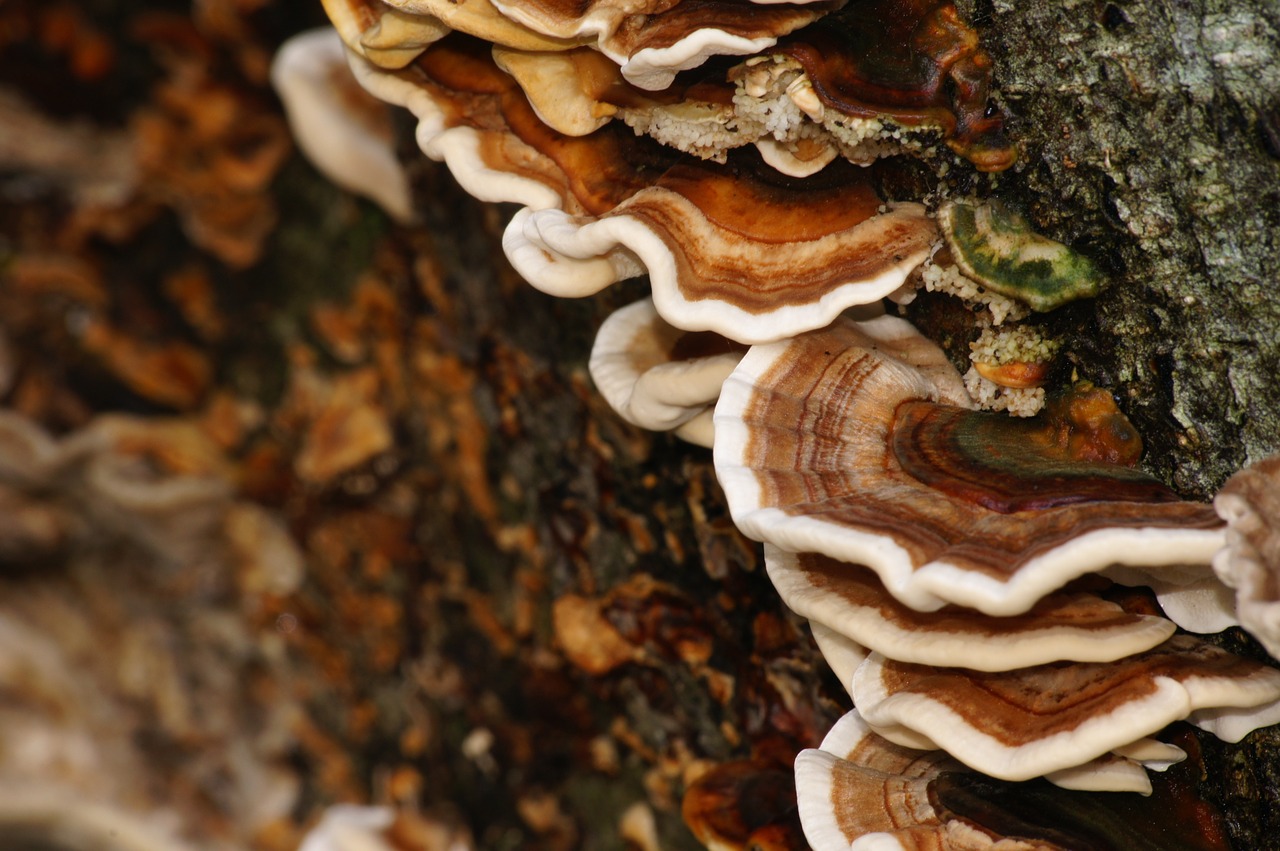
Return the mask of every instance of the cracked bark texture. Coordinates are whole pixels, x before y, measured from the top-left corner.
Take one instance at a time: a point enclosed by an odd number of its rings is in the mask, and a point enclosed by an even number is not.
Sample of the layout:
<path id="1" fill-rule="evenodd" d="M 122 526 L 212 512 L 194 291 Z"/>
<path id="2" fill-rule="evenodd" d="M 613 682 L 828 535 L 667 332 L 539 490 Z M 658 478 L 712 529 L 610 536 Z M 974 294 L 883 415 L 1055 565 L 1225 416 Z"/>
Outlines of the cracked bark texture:
<path id="1" fill-rule="evenodd" d="M 1111 272 L 1113 284 L 1088 310 L 1076 311 L 1068 318 L 1070 351 L 1082 374 L 1114 390 L 1148 442 L 1147 465 L 1189 495 L 1209 497 L 1239 466 L 1280 450 L 1280 300 L 1274 296 L 1277 236 L 1280 232 L 1280 8 L 1271 2 L 1018 2 L 978 0 L 967 8 L 994 57 L 1001 99 L 1012 116 L 1010 131 L 1024 149 L 1016 171 L 1003 179 L 1000 191 L 1021 200 L 1039 227 L 1099 259 Z"/>

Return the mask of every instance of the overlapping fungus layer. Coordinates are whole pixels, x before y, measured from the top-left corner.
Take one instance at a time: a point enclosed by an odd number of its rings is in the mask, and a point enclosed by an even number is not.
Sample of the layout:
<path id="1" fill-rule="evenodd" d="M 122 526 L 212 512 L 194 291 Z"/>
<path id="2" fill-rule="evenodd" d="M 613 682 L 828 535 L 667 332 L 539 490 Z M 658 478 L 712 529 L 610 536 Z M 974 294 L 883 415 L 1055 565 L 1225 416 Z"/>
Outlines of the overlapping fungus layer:
<path id="1" fill-rule="evenodd" d="M 502 238 L 508 259 L 534 286 L 555 295 L 585 296 L 624 279 L 648 273 L 653 296 L 620 311 L 600 329 L 591 371 L 610 404 L 628 421 L 714 446 L 716 469 L 738 528 L 766 544 L 767 570 L 786 602 L 812 622 L 814 637 L 860 708 L 837 725 L 821 752 L 805 752 L 796 763 L 801 816 L 808 842 L 821 851 L 876 834 L 906 848 L 983 849 L 1002 831 L 937 802 L 971 802 L 948 777 L 961 769 L 934 748 L 1001 778 L 1046 777 L 1061 788 L 1151 791 L 1147 770 L 1162 770 L 1186 756 L 1180 747 L 1150 738 L 1164 723 L 1187 718 L 1229 740 L 1280 718 L 1280 673 L 1180 635 L 1152 603 L 1111 583 L 1151 584 L 1180 623 L 1231 622 L 1232 612 L 1190 600 L 1215 581 L 1206 566 L 1223 541 L 1223 524 L 1208 505 L 1188 502 L 1134 467 L 1142 445 L 1107 393 L 1080 385 L 1030 421 L 980 412 L 965 385 L 1039 392 L 1057 343 L 1030 332 L 990 334 L 970 381 L 906 321 L 877 315 L 879 301 L 915 281 L 990 307 L 992 325 L 1098 292 L 1098 268 L 997 204 L 948 202 L 935 219 L 921 202 L 887 195 L 882 158 L 907 154 L 945 171 L 940 142 L 979 171 L 1006 170 L 1017 156 L 991 97 L 991 59 L 951 3 L 928 0 L 762 3 L 721 0 L 392 0 L 326 0 L 366 89 L 415 113 L 418 145 L 479 199 L 521 204 Z M 689 821 L 708 843 L 744 843 L 759 826 L 713 823 L 692 797 Z M 1077 826 L 1010 841 L 1010 848 L 1071 848 Z"/>

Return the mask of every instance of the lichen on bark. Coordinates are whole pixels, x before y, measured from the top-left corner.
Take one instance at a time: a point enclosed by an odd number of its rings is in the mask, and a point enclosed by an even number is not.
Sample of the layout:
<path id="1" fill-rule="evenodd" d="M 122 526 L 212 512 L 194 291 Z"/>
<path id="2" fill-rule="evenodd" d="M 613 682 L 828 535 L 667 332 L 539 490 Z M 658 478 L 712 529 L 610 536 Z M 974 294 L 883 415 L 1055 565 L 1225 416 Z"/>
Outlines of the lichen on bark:
<path id="1" fill-rule="evenodd" d="M 1280 218 L 1280 8 L 1269 2 L 1034 2 L 978 0 L 968 8 L 995 59 L 1001 100 L 1011 115 L 1010 129 L 1024 150 L 1014 173 L 1004 179 L 999 191 L 1020 201 L 1042 229 L 1099 259 L 1111 271 L 1112 285 L 1088 310 L 1069 316 L 1071 350 L 1079 372 L 1114 390 L 1148 442 L 1147 466 L 1189 495 L 1207 497 L 1242 464 L 1280 450 L 1280 336 L 1276 332 L 1280 301 L 1271 295 Z"/>

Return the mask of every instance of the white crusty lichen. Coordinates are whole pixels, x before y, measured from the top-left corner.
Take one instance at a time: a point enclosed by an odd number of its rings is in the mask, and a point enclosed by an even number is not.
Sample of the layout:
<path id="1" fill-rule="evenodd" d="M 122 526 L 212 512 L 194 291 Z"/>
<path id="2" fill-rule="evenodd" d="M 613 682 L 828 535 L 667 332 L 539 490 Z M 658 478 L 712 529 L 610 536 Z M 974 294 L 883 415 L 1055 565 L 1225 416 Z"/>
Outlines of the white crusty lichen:
<path id="1" fill-rule="evenodd" d="M 619 117 L 639 135 L 645 135 L 664 145 L 701 158 L 721 163 L 725 162 L 728 151 L 743 144 L 744 136 L 740 121 L 734 117 L 733 110 L 719 105 L 686 102 L 676 104 L 619 110 Z"/>
<path id="2" fill-rule="evenodd" d="M 1030 363 L 1043 363 L 1052 360 L 1061 346 L 1060 341 L 1045 337 L 1035 326 L 1017 325 L 998 328 L 988 327 L 983 329 L 978 338 L 970 344 L 970 359 L 976 363 L 980 362 L 1000 365 L 1017 362 Z"/>
<path id="3" fill-rule="evenodd" d="M 990 313 L 992 324 L 998 326 L 1007 321 L 1015 321 L 1025 318 L 1030 312 L 1027 306 L 1003 295 L 991 291 L 964 275 L 956 265 L 937 265 L 931 256 L 919 269 L 920 278 L 926 291 L 945 293 L 961 299 L 968 305 L 985 307 Z"/>
<path id="4" fill-rule="evenodd" d="M 884 118 L 850 116 L 826 108 L 799 62 L 784 55 L 756 56 L 730 70 L 727 77 L 736 85 L 731 104 L 689 101 L 670 104 L 653 102 L 619 108 L 616 115 L 639 135 L 649 136 L 662 144 L 704 159 L 723 163 L 731 149 L 753 144 L 783 148 L 796 158 L 796 163 L 810 163 L 794 176 L 804 176 L 824 167 L 836 154 L 856 164 L 867 165 L 880 158 L 910 151 L 929 157 L 941 128 L 928 126 L 906 128 Z M 794 173 L 783 165 L 783 172 Z"/>
<path id="5" fill-rule="evenodd" d="M 1019 363 L 1033 364 L 1046 363 L 1054 357 L 1061 345 L 1059 341 L 1044 337 L 1036 327 L 1019 325 L 998 328 L 986 326 L 975 341 L 970 344 L 970 358 L 973 364 L 963 377 L 966 388 L 977 404 L 984 410 L 1005 411 L 1014 416 L 1025 417 L 1033 416 L 1043 408 L 1046 391 L 1041 387 L 1012 387 L 999 384 L 980 374 L 977 364 L 997 366 Z"/>

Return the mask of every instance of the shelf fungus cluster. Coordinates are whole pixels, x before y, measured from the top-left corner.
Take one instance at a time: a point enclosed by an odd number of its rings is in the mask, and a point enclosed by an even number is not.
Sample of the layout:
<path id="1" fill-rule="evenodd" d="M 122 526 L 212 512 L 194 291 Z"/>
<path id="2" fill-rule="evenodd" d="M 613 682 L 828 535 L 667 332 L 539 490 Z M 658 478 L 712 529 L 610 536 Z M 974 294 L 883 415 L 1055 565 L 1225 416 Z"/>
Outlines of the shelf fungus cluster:
<path id="1" fill-rule="evenodd" d="M 324 0 L 362 87 L 415 115 L 417 145 L 478 199 L 519 205 L 502 238 L 509 261 L 533 286 L 556 296 L 581 296 L 647 274 L 652 296 L 616 312 L 600 329 L 589 367 L 600 392 L 626 421 L 710 447 L 736 526 L 765 545 L 767 571 L 787 605 L 810 620 L 817 643 L 857 705 L 822 747 L 797 761 L 798 795 L 807 839 L 817 848 L 980 848 L 1008 834 L 1012 849 L 1065 846 L 958 814 L 933 812 L 940 777 L 965 774 L 1084 790 L 1152 791 L 1149 775 L 1183 759 L 1182 748 L 1155 738 L 1167 724 L 1184 719 L 1230 741 L 1280 720 L 1280 671 L 1233 655 L 1191 635 L 1234 624 L 1234 604 L 1209 566 L 1229 535 L 1212 506 L 1186 501 L 1136 467 L 1142 443 L 1109 394 L 1084 382 L 1048 395 L 1043 386 L 1059 343 L 1022 319 L 1098 293 L 1105 278 L 1088 258 L 1034 233 L 1024 219 L 995 201 L 900 198 L 904 157 L 934 170 L 1002 171 L 1016 159 L 990 95 L 990 59 L 951 3 L 926 0 L 783 2 L 659 0 Z M 969 376 L 908 322 L 884 314 L 883 300 L 906 303 L 919 288 L 947 292 L 979 308 Z M 1217 569 L 1233 587 L 1263 592 L 1256 565 L 1275 558 L 1275 507 L 1258 509 L 1250 479 L 1222 496 L 1218 509 L 1243 523 Z M 1274 595 L 1256 608 L 1274 640 Z M 976 787 L 948 780 L 947 795 L 966 796 Z"/>

